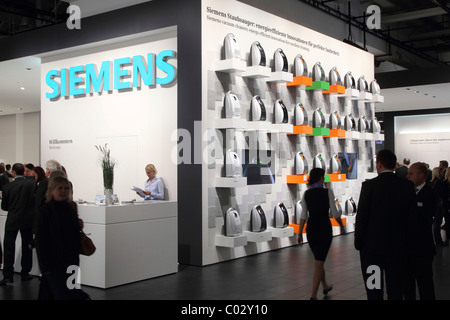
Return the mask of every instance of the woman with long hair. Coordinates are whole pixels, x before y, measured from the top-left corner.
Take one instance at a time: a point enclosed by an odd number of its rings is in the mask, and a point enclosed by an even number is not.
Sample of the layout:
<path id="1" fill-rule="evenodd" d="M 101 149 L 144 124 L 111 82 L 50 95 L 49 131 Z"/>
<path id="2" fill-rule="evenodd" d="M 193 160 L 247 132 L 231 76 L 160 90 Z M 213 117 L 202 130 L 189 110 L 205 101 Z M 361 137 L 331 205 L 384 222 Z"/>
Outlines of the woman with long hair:
<path id="1" fill-rule="evenodd" d="M 324 179 L 325 171 L 320 168 L 313 168 L 310 172 L 308 185 L 309 189 L 304 193 L 302 201 L 302 213 L 300 219 L 300 229 L 302 231 L 306 222 L 306 231 L 307 239 L 315 259 L 311 300 L 317 300 L 317 294 L 320 283 L 322 285 L 324 294 L 327 295 L 332 288 L 326 281 L 324 265 L 332 240 L 332 227 L 330 219 L 330 210 L 332 215 L 341 227 L 341 233 L 345 232 L 343 224 L 335 204 L 335 198 L 332 190 L 324 187 Z M 300 230 L 298 242 L 301 247 L 303 244 L 303 237 Z"/>
<path id="2" fill-rule="evenodd" d="M 36 245 L 37 255 L 41 273 L 42 273 L 40 290 L 38 299 L 72 300 L 79 299 L 89 299 L 88 295 L 80 289 L 74 288 L 68 288 L 68 278 L 72 275 L 73 271 L 79 267 L 79 256 L 81 248 L 81 240 L 80 231 L 83 225 L 82 220 L 78 219 L 77 206 L 72 200 L 71 184 L 65 176 L 60 175 L 50 177 L 47 190 L 45 204 L 39 208 L 37 223 L 36 238 Z"/>

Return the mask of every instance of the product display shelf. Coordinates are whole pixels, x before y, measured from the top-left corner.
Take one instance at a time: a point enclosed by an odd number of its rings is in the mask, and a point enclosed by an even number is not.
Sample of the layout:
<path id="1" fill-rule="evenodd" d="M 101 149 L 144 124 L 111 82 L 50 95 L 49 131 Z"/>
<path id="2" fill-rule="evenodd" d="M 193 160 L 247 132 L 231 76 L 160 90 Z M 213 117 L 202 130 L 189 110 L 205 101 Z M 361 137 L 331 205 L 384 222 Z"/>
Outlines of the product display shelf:
<path id="1" fill-rule="evenodd" d="M 312 126 L 302 125 L 294 125 L 293 127 L 293 131 L 290 133 L 286 133 L 289 135 L 311 135 L 313 134 L 313 130 Z"/>
<path id="2" fill-rule="evenodd" d="M 372 94 L 372 102 L 379 103 L 384 103 L 384 96 L 382 96 L 379 94 Z"/>
<path id="3" fill-rule="evenodd" d="M 263 66 L 249 66 L 245 69 L 247 70 L 240 75 L 244 78 L 260 79 L 261 78 L 270 78 L 272 74 L 271 69 L 271 68 Z"/>
<path id="4" fill-rule="evenodd" d="M 299 234 L 300 232 L 300 225 L 298 224 L 293 223 L 289 224 L 289 227 L 292 227 L 294 231 L 294 234 Z M 307 233 L 306 232 L 306 222 L 303 228 L 302 233 L 303 234 Z"/>
<path id="5" fill-rule="evenodd" d="M 360 94 L 359 90 L 351 88 L 345 88 L 345 92 L 342 94 L 338 94 L 338 97 L 341 98 L 347 98 L 351 100 L 358 100 L 360 96 Z"/>
<path id="6" fill-rule="evenodd" d="M 324 81 L 313 81 L 312 84 L 312 86 L 308 87 L 306 87 L 306 90 L 317 90 L 326 91 L 330 90 L 330 85 L 328 82 Z"/>
<path id="7" fill-rule="evenodd" d="M 344 86 L 340 85 L 330 85 L 329 88 L 329 90 L 324 90 L 323 93 L 326 94 L 345 94 L 345 92 L 346 90 Z"/>
<path id="8" fill-rule="evenodd" d="M 374 138 L 373 133 L 367 132 L 361 132 L 360 135 L 360 140 L 370 141 L 374 140 Z"/>
<path id="9" fill-rule="evenodd" d="M 359 96 L 357 100 L 362 100 L 366 102 L 371 102 L 372 100 L 372 93 L 363 91 L 359 93 Z"/>
<path id="10" fill-rule="evenodd" d="M 330 134 L 327 136 L 323 136 L 328 138 L 330 137 L 345 138 L 346 136 L 346 131 L 341 129 L 330 129 Z"/>
<path id="11" fill-rule="evenodd" d="M 250 242 L 264 242 L 271 241 L 272 239 L 272 232 L 269 230 L 264 230 L 266 231 L 258 232 L 244 231 L 243 235 L 244 234 L 247 238 L 247 241 Z"/>
<path id="12" fill-rule="evenodd" d="M 214 69 L 217 72 L 231 73 L 238 72 L 245 72 L 247 68 L 246 62 L 242 60 L 236 59 L 224 59 L 226 60 L 221 60 L 216 62 Z"/>
<path id="13" fill-rule="evenodd" d="M 293 131 L 293 126 L 294 125 L 285 123 L 279 124 L 272 123 L 271 129 L 272 128 L 271 132 L 277 133 L 292 133 Z"/>
<path id="14" fill-rule="evenodd" d="M 295 234 L 299 234 L 300 232 L 300 226 L 301 225 L 292 223 L 288 226 L 293 228 Z M 329 218 L 331 223 L 332 227 L 340 227 L 338 222 L 337 222 L 335 218 Z M 341 217 L 341 220 L 344 226 L 345 226 L 348 224 L 347 217 Z M 306 229 L 307 223 L 305 222 L 302 232 L 302 234 L 306 234 Z M 353 215 L 352 217 L 354 217 Z"/>
<path id="15" fill-rule="evenodd" d="M 291 87 L 298 87 L 298 86 L 306 88 L 306 87 L 310 87 L 313 85 L 312 78 L 311 78 L 304 76 L 296 76 L 298 77 L 293 77 L 293 81 L 291 82 L 286 83 L 286 86 Z"/>
<path id="16" fill-rule="evenodd" d="M 247 120 L 241 118 L 237 118 L 235 117 L 233 118 L 228 118 L 214 119 L 214 128 L 217 129 L 241 129 L 243 130 L 247 128 Z"/>
<path id="17" fill-rule="evenodd" d="M 247 131 L 271 131 L 272 129 L 272 125 L 270 122 L 266 121 L 247 121 L 246 130 Z"/>
<path id="18" fill-rule="evenodd" d="M 330 130 L 329 128 L 321 127 L 316 127 L 312 129 L 312 134 L 307 134 L 307 136 L 330 136 Z"/>
<path id="19" fill-rule="evenodd" d="M 242 235 L 234 236 L 235 237 L 220 235 L 216 235 L 215 241 L 215 245 L 219 247 L 223 247 L 232 248 L 241 247 L 247 245 L 247 240 L 248 240 L 246 235 Z"/>
<path id="20" fill-rule="evenodd" d="M 286 176 L 286 180 L 287 184 L 304 184 L 308 183 L 309 177 L 309 175 L 305 174 L 303 175 L 288 175 Z"/>
<path id="21" fill-rule="evenodd" d="M 373 133 L 373 139 L 376 141 L 383 141 L 385 140 L 384 135 L 385 134 L 377 133 Z"/>
<path id="22" fill-rule="evenodd" d="M 346 174 L 334 173 L 332 174 L 326 174 L 325 177 L 325 183 L 330 182 L 342 182 L 346 181 Z"/>
<path id="23" fill-rule="evenodd" d="M 272 234 L 272 237 L 275 238 L 285 238 L 290 237 L 294 235 L 294 228 L 289 226 L 288 226 L 284 228 L 268 228 L 268 232 L 269 230 Z"/>
<path id="24" fill-rule="evenodd" d="M 288 72 L 280 71 L 276 71 L 278 72 L 271 72 L 271 76 L 266 80 L 267 82 L 282 83 L 289 83 L 293 81 L 293 74 Z"/>
<path id="25" fill-rule="evenodd" d="M 361 136 L 361 133 L 357 131 L 346 131 L 346 137 L 347 139 L 356 140 L 360 140 Z"/>

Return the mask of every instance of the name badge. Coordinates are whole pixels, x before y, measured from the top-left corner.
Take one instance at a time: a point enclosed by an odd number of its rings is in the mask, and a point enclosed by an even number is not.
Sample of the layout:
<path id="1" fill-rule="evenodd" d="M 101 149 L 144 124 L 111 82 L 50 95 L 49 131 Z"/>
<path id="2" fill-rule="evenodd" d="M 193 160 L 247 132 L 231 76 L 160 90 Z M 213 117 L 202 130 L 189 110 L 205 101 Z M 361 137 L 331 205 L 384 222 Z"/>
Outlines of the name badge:
<path id="1" fill-rule="evenodd" d="M 423 202 L 417 202 L 417 206 L 419 207 L 423 207 Z"/>

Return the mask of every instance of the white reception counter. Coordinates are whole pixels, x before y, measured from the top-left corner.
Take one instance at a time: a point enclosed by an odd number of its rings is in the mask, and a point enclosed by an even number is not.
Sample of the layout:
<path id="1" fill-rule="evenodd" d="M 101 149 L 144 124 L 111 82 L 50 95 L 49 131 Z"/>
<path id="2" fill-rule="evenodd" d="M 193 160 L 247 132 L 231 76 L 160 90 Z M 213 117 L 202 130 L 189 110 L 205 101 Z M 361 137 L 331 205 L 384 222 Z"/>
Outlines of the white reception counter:
<path id="1" fill-rule="evenodd" d="M 86 204 L 78 205 L 79 217 L 85 222 L 84 231 L 89 234 L 98 249 L 91 257 L 80 256 L 81 284 L 103 288 L 107 288 L 177 272 L 178 267 L 177 210 L 177 201 L 159 201 L 155 200 L 132 204 L 107 206 L 101 206 Z M 20 237 L 16 243 L 16 271 L 20 271 Z M 0 233 L 3 238 L 6 213 L 0 210 Z M 39 274 L 35 258 L 32 274 Z"/>

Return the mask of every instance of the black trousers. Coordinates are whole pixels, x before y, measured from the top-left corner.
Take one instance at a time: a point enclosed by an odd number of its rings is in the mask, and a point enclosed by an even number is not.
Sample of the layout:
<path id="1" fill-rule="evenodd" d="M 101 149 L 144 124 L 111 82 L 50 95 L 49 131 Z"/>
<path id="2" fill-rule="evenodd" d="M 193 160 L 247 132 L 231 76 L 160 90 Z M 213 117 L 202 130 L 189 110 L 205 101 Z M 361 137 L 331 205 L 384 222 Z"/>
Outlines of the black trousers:
<path id="1" fill-rule="evenodd" d="M 386 287 L 387 299 L 390 300 L 403 300 L 404 277 L 406 261 L 406 256 L 400 255 L 386 255 L 378 254 L 364 250 L 360 250 L 360 256 L 361 268 L 366 290 L 368 300 L 384 300 L 384 290 Z"/>
<path id="2" fill-rule="evenodd" d="M 22 245 L 21 258 L 21 274 L 27 274 L 31 271 L 32 265 L 32 249 L 29 247 L 32 240 L 32 228 L 25 228 L 23 229 L 9 230 L 5 230 L 4 241 L 4 259 L 3 274 L 5 278 L 13 278 L 14 273 L 15 253 L 15 245 L 18 232 L 20 231 Z"/>
<path id="3" fill-rule="evenodd" d="M 434 257 L 432 256 L 424 256 L 420 257 L 414 256 L 416 257 L 408 257 L 408 261 L 406 270 L 405 291 L 405 300 L 416 300 L 416 283 L 419 292 L 420 300 L 435 300 L 435 294 L 433 276 L 433 270 L 432 265 Z"/>

